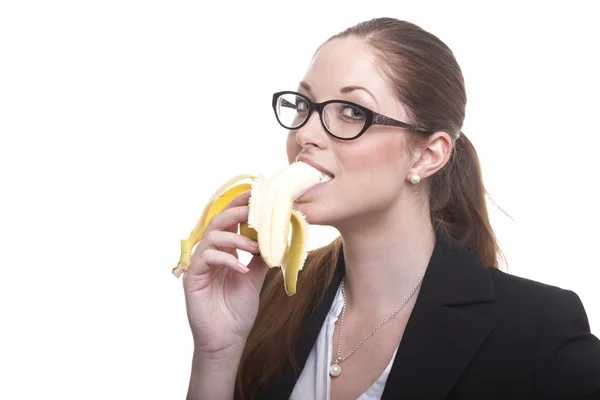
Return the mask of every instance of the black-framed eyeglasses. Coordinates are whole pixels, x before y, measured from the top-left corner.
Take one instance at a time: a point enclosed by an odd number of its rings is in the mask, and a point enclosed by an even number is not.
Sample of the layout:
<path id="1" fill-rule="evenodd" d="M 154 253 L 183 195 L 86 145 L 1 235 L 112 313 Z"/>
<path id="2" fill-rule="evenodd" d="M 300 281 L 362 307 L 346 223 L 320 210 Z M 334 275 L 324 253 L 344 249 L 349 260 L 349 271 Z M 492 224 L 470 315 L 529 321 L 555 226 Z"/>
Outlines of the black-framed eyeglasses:
<path id="1" fill-rule="evenodd" d="M 313 111 L 318 111 L 322 125 L 329 134 L 341 140 L 349 140 L 358 139 L 371 125 L 383 125 L 407 128 L 416 132 L 429 134 L 434 133 L 425 128 L 399 121 L 373 111 L 356 103 L 342 100 L 330 100 L 319 103 L 313 102 L 302 94 L 292 91 L 281 91 L 273 94 L 272 105 L 277 119 L 280 125 L 287 129 L 293 130 L 298 129 L 305 125 Z"/>

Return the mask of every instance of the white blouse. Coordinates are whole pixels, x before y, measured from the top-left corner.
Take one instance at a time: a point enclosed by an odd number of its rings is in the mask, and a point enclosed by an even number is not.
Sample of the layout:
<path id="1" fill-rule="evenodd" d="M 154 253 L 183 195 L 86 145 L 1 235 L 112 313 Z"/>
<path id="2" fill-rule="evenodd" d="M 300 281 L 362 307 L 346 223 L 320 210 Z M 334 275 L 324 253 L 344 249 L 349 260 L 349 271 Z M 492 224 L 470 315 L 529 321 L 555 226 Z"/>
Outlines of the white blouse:
<path id="1" fill-rule="evenodd" d="M 329 374 L 329 368 L 332 363 L 332 355 L 334 347 L 332 341 L 336 321 L 337 321 L 343 307 L 343 298 L 340 285 L 318 336 L 299 378 L 296 383 L 289 400 L 305 400 L 309 399 L 322 400 L 330 400 L 331 377 Z M 390 371 L 397 352 L 397 347 L 388 365 L 376 382 L 363 393 L 357 400 L 380 400 Z"/>

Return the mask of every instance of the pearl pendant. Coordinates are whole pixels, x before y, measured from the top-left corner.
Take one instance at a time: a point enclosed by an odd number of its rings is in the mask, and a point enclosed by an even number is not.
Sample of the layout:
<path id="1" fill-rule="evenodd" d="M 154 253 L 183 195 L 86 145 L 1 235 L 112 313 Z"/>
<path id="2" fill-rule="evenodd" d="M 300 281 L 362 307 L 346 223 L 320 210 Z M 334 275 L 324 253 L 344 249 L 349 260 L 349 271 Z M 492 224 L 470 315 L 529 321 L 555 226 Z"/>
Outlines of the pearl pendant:
<path id="1" fill-rule="evenodd" d="M 329 372 L 331 376 L 336 377 L 340 375 L 342 370 L 341 371 L 341 367 L 337 364 L 334 364 L 330 366 Z"/>

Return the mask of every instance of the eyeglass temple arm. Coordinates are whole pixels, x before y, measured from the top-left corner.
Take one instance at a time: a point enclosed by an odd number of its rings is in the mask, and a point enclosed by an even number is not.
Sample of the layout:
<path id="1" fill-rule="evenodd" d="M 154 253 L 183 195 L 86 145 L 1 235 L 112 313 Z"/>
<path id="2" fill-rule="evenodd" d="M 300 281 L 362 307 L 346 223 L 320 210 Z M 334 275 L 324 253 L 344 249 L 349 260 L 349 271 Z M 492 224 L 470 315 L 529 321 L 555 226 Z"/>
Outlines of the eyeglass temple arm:
<path id="1" fill-rule="evenodd" d="M 427 133 L 432 133 L 425 128 L 420 127 L 415 125 L 408 124 L 391 118 L 381 114 L 374 113 L 373 122 L 374 125 L 385 125 L 392 126 L 403 127 L 420 132 Z"/>

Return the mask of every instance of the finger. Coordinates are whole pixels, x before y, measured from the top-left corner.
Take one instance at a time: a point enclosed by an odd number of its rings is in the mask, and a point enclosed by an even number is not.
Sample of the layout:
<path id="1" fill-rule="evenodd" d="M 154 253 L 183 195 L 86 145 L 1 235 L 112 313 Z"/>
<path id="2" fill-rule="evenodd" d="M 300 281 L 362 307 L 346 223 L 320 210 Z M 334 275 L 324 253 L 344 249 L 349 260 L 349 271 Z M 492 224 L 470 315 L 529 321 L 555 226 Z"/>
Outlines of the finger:
<path id="1" fill-rule="evenodd" d="M 222 213 L 234 208 L 242 206 L 248 206 L 251 191 L 247 190 L 234 197 L 223 209 L 220 213 L 214 216 L 213 219 Z M 233 222 L 228 226 L 216 225 L 219 227 L 216 229 L 221 229 L 226 230 L 232 232 L 237 232 L 237 222 Z M 212 230 L 215 225 L 209 223 L 205 231 Z M 246 214 L 243 222 L 247 222 L 246 221 L 248 214 Z"/>
<path id="2" fill-rule="evenodd" d="M 209 248 L 203 253 L 202 257 L 204 261 L 209 268 L 222 267 L 226 267 L 236 272 L 245 273 L 249 271 L 249 269 L 241 263 L 240 263 L 238 259 L 232 255 L 228 253 L 214 249 Z"/>
<path id="3" fill-rule="evenodd" d="M 246 191 L 241 193 L 237 195 L 225 206 L 223 210 L 225 210 L 236 207 L 241 206 L 248 205 L 249 200 L 251 192 L 252 191 L 248 190 Z"/>
<path id="4" fill-rule="evenodd" d="M 187 275 L 194 276 L 199 276 L 208 273 L 210 269 L 213 269 L 219 267 L 225 267 L 233 270 L 237 272 L 245 273 L 248 272 L 248 268 L 241 264 L 236 257 L 229 253 L 212 248 L 207 248 L 201 252 L 198 256 L 193 259 L 187 272 Z"/>
<path id="5" fill-rule="evenodd" d="M 236 249 L 243 250 L 250 253 L 254 253 L 258 252 L 258 244 L 257 242 L 239 234 L 227 231 L 214 230 L 208 233 L 205 238 L 208 246 L 219 249 Z"/>
<path id="6" fill-rule="evenodd" d="M 247 222 L 248 218 L 249 208 L 248 206 L 236 206 L 236 207 L 225 209 L 221 212 L 213 217 L 209 223 L 206 229 L 206 235 L 211 231 L 219 230 L 223 230 L 236 228 L 235 230 L 237 233 L 237 225 L 243 222 Z"/>

